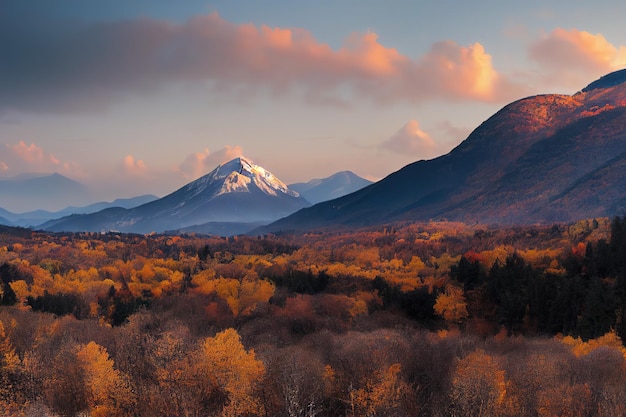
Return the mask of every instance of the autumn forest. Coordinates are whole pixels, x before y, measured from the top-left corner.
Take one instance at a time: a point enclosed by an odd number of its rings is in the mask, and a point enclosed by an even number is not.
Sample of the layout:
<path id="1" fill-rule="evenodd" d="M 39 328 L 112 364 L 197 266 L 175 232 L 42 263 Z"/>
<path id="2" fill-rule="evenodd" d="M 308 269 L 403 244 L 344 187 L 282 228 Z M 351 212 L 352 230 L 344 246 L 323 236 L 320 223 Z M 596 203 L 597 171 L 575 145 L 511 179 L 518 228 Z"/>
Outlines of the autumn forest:
<path id="1" fill-rule="evenodd" d="M 394 225 L 341 232 L 224 237 L 78 233 L 46 233 L 7 227 L 0 230 L 0 415 L 13 416 L 604 416 L 626 415 L 626 261 L 626 217 L 545 226 L 495 227 L 446 222 Z"/>

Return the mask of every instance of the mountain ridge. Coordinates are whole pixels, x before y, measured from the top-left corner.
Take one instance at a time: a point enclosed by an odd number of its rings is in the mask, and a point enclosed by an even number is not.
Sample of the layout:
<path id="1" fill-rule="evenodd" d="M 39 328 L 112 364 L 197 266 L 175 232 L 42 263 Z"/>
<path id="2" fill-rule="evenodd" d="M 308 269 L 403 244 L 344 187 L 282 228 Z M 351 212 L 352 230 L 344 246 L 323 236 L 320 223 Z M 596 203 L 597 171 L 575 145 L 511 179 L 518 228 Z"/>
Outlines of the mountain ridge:
<path id="1" fill-rule="evenodd" d="M 360 191 L 297 212 L 266 227 L 261 231 L 299 230 L 319 227 L 369 225 L 395 221 L 445 219 L 474 222 L 515 223 L 570 221 L 591 214 L 620 214 L 607 209 L 596 209 L 590 206 L 591 196 L 586 207 L 578 209 L 555 197 L 586 176 L 599 169 L 626 148 L 626 72 L 620 71 L 615 75 L 609 74 L 573 95 L 547 94 L 526 97 L 508 104 L 482 123 L 460 144 L 447 154 L 427 161 L 418 161 L 408 165 Z M 615 210 L 619 205 L 614 201 L 605 201 L 599 191 L 586 186 L 584 192 L 593 194 L 598 203 Z M 573 190 L 566 194 L 574 201 Z M 617 160 L 613 166 L 620 166 Z"/>

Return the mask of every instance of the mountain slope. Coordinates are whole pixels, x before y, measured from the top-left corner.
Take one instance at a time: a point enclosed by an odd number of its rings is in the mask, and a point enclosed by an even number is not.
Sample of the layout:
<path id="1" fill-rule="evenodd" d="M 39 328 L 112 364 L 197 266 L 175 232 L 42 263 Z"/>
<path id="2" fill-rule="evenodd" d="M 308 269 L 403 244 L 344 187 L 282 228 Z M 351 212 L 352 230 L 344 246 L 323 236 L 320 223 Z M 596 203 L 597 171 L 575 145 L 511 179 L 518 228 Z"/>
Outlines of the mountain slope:
<path id="1" fill-rule="evenodd" d="M 45 223 L 40 227 L 53 231 L 92 231 L 113 230 L 142 233 L 181 229 L 210 222 L 262 222 L 267 223 L 309 205 L 310 204 L 268 171 L 245 158 L 241 157 L 219 166 L 208 174 L 184 186 L 178 190 L 162 198 L 128 210 L 120 209 L 108 209 L 92 214 L 71 216 Z"/>
<path id="2" fill-rule="evenodd" d="M 300 183 L 290 184 L 289 188 L 297 192 L 308 201 L 313 204 L 338 198 L 356 191 L 372 184 L 372 182 L 358 176 L 350 171 L 342 171 L 322 179 L 314 179 L 305 183 Z"/>
<path id="3" fill-rule="evenodd" d="M 568 221 L 590 216 L 619 214 L 625 194 L 617 191 L 623 187 L 615 170 L 623 168 L 623 153 L 626 148 L 626 71 L 619 71 L 602 78 L 574 95 L 543 95 L 526 98 L 507 105 L 472 132 L 468 138 L 448 154 L 432 160 L 413 163 L 370 186 L 342 198 L 319 204 L 276 222 L 263 230 L 270 231 L 301 229 L 339 225 L 368 225 L 400 220 L 446 219 L 476 222 L 521 223 Z"/>

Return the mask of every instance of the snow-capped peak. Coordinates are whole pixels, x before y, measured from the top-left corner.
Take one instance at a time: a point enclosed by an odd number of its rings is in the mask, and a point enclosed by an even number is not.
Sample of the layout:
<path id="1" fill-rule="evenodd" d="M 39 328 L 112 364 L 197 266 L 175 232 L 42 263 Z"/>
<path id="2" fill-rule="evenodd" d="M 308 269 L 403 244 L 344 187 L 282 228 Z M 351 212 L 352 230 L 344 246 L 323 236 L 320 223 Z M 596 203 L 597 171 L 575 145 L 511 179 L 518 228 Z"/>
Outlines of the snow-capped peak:
<path id="1" fill-rule="evenodd" d="M 244 157 L 238 157 L 220 165 L 208 174 L 190 184 L 191 188 L 194 188 L 194 194 L 200 193 L 210 186 L 218 185 L 220 189 L 216 191 L 215 196 L 228 193 L 241 192 L 250 192 L 252 187 L 256 188 L 267 194 L 276 196 L 280 193 L 286 194 L 293 197 L 299 197 L 299 194 L 289 188 L 281 181 L 270 172 L 260 166 L 256 165 L 250 160 Z"/>

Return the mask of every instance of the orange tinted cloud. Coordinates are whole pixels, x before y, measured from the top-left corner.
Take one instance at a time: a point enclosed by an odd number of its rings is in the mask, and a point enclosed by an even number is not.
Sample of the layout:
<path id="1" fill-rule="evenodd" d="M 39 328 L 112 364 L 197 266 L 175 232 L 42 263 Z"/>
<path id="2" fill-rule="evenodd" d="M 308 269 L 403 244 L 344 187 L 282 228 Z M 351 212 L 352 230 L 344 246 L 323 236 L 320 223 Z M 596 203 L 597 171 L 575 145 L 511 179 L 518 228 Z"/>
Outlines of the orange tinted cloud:
<path id="1" fill-rule="evenodd" d="M 480 43 L 462 46 L 450 41 L 435 43 L 423 57 L 412 58 L 391 47 L 381 44 L 376 33 L 353 33 L 337 50 L 320 42 L 307 30 L 296 28 L 276 28 L 228 22 L 216 13 L 193 18 L 181 24 L 168 23 L 144 18 L 130 21 L 84 25 L 77 31 L 46 31 L 52 25 L 31 33 L 28 48 L 13 43 L 4 55 L 13 65 L 0 68 L 0 108 L 59 111 L 91 108 L 104 105 L 123 94 L 151 92 L 170 82 L 208 82 L 220 91 L 231 89 L 253 93 L 260 89 L 280 94 L 296 90 L 311 102 L 329 103 L 348 92 L 360 97 L 380 102 L 401 101 L 417 102 L 433 98 L 462 99 L 493 101 L 519 97 L 520 89 L 495 70 L 491 57 Z M 67 55 L 50 55 L 49 50 L 71 50 L 72 66 L 67 63 Z M 28 30 L 26 23 L 5 30 Z M 21 39 L 19 34 L 5 33 L 7 38 Z M 33 71 L 33 68 L 46 68 L 46 71 Z"/>
<path id="2" fill-rule="evenodd" d="M 438 155 L 438 146 L 428 133 L 424 132 L 419 126 L 419 122 L 415 120 L 411 120 L 405 124 L 402 128 L 386 141 L 381 144 L 381 148 L 405 155 L 410 155 L 416 158 L 427 159 Z"/>
<path id="3" fill-rule="evenodd" d="M 43 149 L 33 143 L 27 146 L 23 140 L 18 143 L 13 145 L 8 145 L 9 147 L 14 153 L 16 155 L 25 162 L 31 164 L 35 164 L 43 162 L 45 157 Z"/>
<path id="4" fill-rule="evenodd" d="M 56 172 L 71 176 L 78 177 L 82 175 L 80 167 L 73 163 L 61 160 L 51 153 L 47 152 L 41 147 L 34 143 L 28 144 L 23 141 L 19 141 L 18 143 L 5 145 L 4 153 L 0 148 L 0 171 L 8 173 L 33 172 L 40 173 L 49 173 Z"/>
<path id="5" fill-rule="evenodd" d="M 300 29 L 284 29 L 232 24 L 222 19 L 217 13 L 195 19 L 184 28 L 188 39 L 195 39 L 208 55 L 198 55 L 197 51 L 191 49 L 177 57 L 190 76 L 235 82 L 253 87 L 266 85 L 275 91 L 282 91 L 289 87 L 297 85 L 308 87 L 313 96 L 320 95 L 341 86 L 347 87 L 357 94 L 378 101 L 419 101 L 436 97 L 455 99 L 499 100 L 503 96 L 516 96 L 520 90 L 503 78 L 493 67 L 491 57 L 479 43 L 464 47 L 450 41 L 436 43 L 425 56 L 415 60 L 379 43 L 377 33 L 351 34 L 340 49 L 335 50 L 317 41 L 310 32 Z M 214 43 L 219 36 L 219 47 Z"/>
<path id="6" fill-rule="evenodd" d="M 147 172 L 147 168 L 143 160 L 137 159 L 132 155 L 128 154 L 130 155 L 126 155 L 123 161 L 123 165 L 126 173 L 137 176 L 144 176 Z"/>
<path id="7" fill-rule="evenodd" d="M 428 54 L 423 57 L 418 68 L 415 73 L 422 77 L 442 93 L 452 97 L 456 97 L 472 99 L 493 100 L 498 99 L 500 95 L 517 94 L 520 89 L 507 81 L 493 68 L 491 55 L 487 54 L 484 48 L 479 42 L 464 48 L 451 41 L 446 41 L 434 44 Z"/>
<path id="8" fill-rule="evenodd" d="M 613 45 L 600 33 L 594 35 L 588 32 L 575 29 L 567 30 L 558 28 L 545 35 L 530 47 L 530 57 L 541 65 L 545 67 L 546 71 L 551 71 L 554 78 L 558 77 L 584 80 L 588 81 L 596 77 L 626 66 L 626 47 Z"/>
<path id="9" fill-rule="evenodd" d="M 550 67 L 567 68 L 573 66 L 582 66 L 589 69 L 598 69 L 604 71 L 609 71 L 626 65 L 626 46 L 617 47 L 612 44 L 600 33 L 594 35 L 588 32 L 575 29 L 568 30 L 557 28 L 530 47 L 530 56 L 537 61 Z"/>

